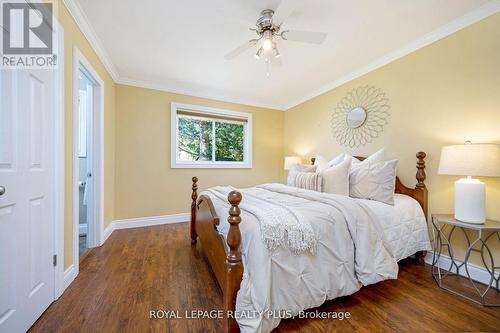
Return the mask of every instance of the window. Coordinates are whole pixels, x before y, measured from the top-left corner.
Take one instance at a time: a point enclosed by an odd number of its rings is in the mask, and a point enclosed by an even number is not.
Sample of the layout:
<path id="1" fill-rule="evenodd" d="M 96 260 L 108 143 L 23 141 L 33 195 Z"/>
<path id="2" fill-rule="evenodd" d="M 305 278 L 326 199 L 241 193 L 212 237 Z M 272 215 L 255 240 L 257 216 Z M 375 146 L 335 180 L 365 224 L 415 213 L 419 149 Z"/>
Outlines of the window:
<path id="1" fill-rule="evenodd" d="M 252 114 L 177 103 L 172 103 L 171 107 L 172 119 L 172 145 L 171 168 L 252 168 L 251 136 L 252 130 Z"/>

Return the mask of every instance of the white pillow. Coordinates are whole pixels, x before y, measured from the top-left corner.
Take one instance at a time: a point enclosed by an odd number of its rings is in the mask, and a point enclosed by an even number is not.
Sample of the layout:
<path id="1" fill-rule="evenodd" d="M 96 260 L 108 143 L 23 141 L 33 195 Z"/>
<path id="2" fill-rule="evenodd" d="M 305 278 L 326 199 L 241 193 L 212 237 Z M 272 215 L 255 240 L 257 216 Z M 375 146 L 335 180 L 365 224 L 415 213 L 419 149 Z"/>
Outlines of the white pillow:
<path id="1" fill-rule="evenodd" d="M 342 162 L 347 158 L 345 157 L 349 154 L 341 153 L 338 155 L 330 161 L 328 162 L 328 166 L 334 166 Z"/>
<path id="2" fill-rule="evenodd" d="M 301 172 L 311 173 L 315 173 L 317 168 L 317 166 L 311 165 L 292 164 L 290 167 L 287 182 L 287 186 L 295 186 L 295 181 L 296 173 Z"/>
<path id="3" fill-rule="evenodd" d="M 392 160 L 387 162 L 377 163 L 363 163 L 352 169 L 349 178 L 349 193 L 351 197 L 374 200 L 394 205 L 394 197 L 397 160 Z"/>
<path id="4" fill-rule="evenodd" d="M 361 161 L 356 158 L 351 156 L 351 155 L 347 154 L 345 155 L 353 157 L 352 158 L 352 166 L 353 168 L 359 166 L 368 164 L 373 163 L 380 163 L 385 161 L 385 148 L 382 148 L 376 152 L 366 158 L 362 161 Z"/>
<path id="5" fill-rule="evenodd" d="M 322 186 L 322 191 L 326 193 L 330 193 L 342 195 L 349 196 L 349 175 L 351 164 L 351 159 L 347 159 L 342 162 L 325 170 L 321 173 L 323 181 Z"/>
<path id="6" fill-rule="evenodd" d="M 315 157 L 314 165 L 318 167 L 317 168 L 316 172 L 321 172 L 326 169 L 328 168 L 328 162 L 325 157 L 319 155 Z"/>
<path id="7" fill-rule="evenodd" d="M 294 186 L 299 188 L 316 191 L 321 192 L 322 190 L 322 174 L 318 173 L 304 172 L 294 172 Z"/>

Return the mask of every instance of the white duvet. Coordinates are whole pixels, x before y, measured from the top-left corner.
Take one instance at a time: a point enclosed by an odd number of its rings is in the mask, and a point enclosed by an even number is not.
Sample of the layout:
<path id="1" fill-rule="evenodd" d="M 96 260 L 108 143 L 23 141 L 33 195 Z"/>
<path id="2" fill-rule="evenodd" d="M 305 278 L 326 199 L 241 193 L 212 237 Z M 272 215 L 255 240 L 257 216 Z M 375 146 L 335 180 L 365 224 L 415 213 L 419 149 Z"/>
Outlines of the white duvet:
<path id="1" fill-rule="evenodd" d="M 425 219 L 418 203 L 407 196 L 395 195 L 395 207 L 383 203 L 299 189 L 279 184 L 266 184 L 258 187 L 241 190 L 245 201 L 245 193 L 289 207 L 298 216 L 307 220 L 314 232 L 317 241 L 315 253 L 293 254 L 289 248 L 282 247 L 269 251 L 262 240 L 259 221 L 256 216 L 242 209 L 242 221 L 239 226 L 242 236 L 241 250 L 244 269 L 243 279 L 237 297 L 236 312 L 244 314 L 236 319 L 242 332 L 269 332 L 280 323 L 280 314 L 296 315 L 303 310 L 319 306 L 327 300 L 353 294 L 362 286 L 397 277 L 398 268 L 397 261 L 418 251 L 430 249 Z M 206 195 L 210 196 L 220 219 L 219 232 L 226 237 L 229 227 L 227 221 L 229 204 L 219 196 L 214 195 L 207 191 Z M 229 192 L 231 188 L 218 187 L 219 191 Z"/>

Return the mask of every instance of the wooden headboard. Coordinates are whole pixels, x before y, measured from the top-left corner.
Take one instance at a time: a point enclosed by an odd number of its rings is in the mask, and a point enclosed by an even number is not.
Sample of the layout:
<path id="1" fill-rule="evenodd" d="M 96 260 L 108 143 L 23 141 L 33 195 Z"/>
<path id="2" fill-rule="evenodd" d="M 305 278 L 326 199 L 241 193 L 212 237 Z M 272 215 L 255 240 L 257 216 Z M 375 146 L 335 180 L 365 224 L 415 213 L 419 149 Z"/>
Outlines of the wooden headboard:
<path id="1" fill-rule="evenodd" d="M 419 202 L 424 212 L 426 219 L 428 218 L 428 192 L 426 186 L 424 182 L 426 178 L 425 167 L 425 162 L 426 152 L 418 152 L 416 155 L 417 161 L 416 166 L 417 170 L 416 175 L 417 183 L 414 188 L 407 187 L 400 181 L 399 177 L 396 177 L 395 189 L 395 193 L 407 195 L 412 197 Z M 364 160 L 366 157 L 354 156 L 360 160 Z M 314 164 L 316 158 L 312 158 L 310 163 Z"/>

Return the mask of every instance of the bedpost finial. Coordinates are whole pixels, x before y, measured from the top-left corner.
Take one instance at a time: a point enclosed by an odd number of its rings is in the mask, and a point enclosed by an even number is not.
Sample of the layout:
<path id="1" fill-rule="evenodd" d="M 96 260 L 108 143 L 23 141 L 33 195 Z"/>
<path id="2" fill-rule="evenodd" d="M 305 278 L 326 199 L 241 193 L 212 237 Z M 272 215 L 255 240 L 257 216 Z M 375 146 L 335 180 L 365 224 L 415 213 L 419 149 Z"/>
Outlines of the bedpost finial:
<path id="1" fill-rule="evenodd" d="M 229 215 L 228 220 L 230 227 L 227 238 L 227 243 L 230 249 L 227 258 L 228 262 L 232 263 L 238 262 L 242 259 L 239 251 L 239 247 L 241 242 L 241 235 L 238 226 L 241 221 L 240 213 L 241 212 L 238 206 L 242 199 L 241 193 L 237 191 L 231 191 L 228 195 L 228 200 L 231 205 L 229 211 Z"/>
<path id="2" fill-rule="evenodd" d="M 198 179 L 197 177 L 192 177 L 192 186 L 193 194 L 197 191 L 198 187 L 197 185 Z"/>
<path id="3" fill-rule="evenodd" d="M 198 190 L 197 181 L 198 183 L 198 178 L 196 177 L 192 177 L 192 207 L 196 205 L 196 201 L 198 197 L 197 190 Z"/>
<path id="4" fill-rule="evenodd" d="M 191 199 L 192 197 L 191 210 L 191 217 L 190 230 L 191 242 L 192 244 L 196 244 L 197 240 L 196 225 L 196 220 L 197 206 L 198 192 L 197 194 L 198 186 L 197 187 L 198 178 L 196 177 L 192 177 L 192 194 Z"/>
<path id="5" fill-rule="evenodd" d="M 417 165 L 417 169 L 416 178 L 418 182 L 417 183 L 416 188 L 426 188 L 426 186 L 424 182 L 426 178 L 425 168 L 426 164 L 425 161 L 426 153 L 424 152 L 419 152 L 416 154 L 417 160 L 418 158 Z"/>
<path id="6" fill-rule="evenodd" d="M 230 202 L 232 206 L 238 206 L 242 199 L 242 196 L 240 192 L 236 191 L 231 191 L 228 195 L 228 201 Z"/>

